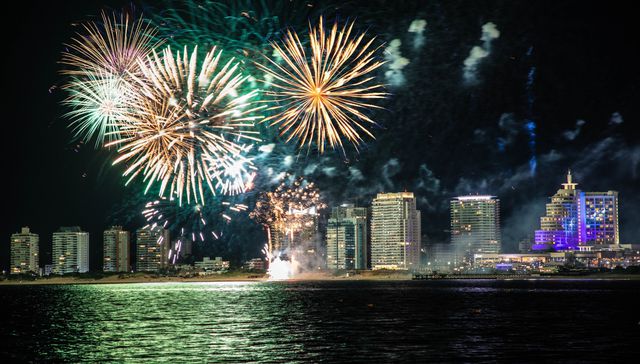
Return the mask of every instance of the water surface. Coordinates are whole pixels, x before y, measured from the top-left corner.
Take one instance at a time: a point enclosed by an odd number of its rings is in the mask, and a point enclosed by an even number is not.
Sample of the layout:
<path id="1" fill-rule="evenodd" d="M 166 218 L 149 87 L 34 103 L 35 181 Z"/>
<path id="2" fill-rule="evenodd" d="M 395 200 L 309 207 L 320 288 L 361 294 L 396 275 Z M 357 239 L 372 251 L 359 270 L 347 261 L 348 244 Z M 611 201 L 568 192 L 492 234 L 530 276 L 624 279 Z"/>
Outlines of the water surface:
<path id="1" fill-rule="evenodd" d="M 607 281 L 567 280 L 560 281 L 377 281 L 173 283 L 37 286 L 0 286 L 0 298 L 4 318 L 0 326 L 1 356 L 14 361 L 248 362 L 385 362 L 514 361 L 519 362 L 560 360 L 579 362 L 597 362 L 627 359 L 640 354 L 640 281 Z"/>

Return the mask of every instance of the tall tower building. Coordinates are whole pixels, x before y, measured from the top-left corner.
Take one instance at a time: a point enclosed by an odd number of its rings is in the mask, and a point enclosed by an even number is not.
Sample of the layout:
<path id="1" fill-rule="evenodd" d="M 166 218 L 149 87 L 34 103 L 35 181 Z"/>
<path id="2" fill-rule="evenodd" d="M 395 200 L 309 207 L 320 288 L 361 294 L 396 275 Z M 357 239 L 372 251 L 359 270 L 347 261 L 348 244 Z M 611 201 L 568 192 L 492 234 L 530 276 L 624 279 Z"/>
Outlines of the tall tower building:
<path id="1" fill-rule="evenodd" d="M 10 273 L 15 274 L 31 272 L 38 272 L 39 268 L 39 235 L 31 232 L 30 231 L 29 227 L 22 227 L 21 232 L 12 234 L 10 246 Z"/>
<path id="2" fill-rule="evenodd" d="M 606 192 L 585 192 L 585 229 L 586 233 L 585 240 L 585 244 L 592 245 L 602 244 L 607 245 L 618 245 L 620 241 L 619 233 L 618 212 L 618 191 L 608 191 Z"/>
<path id="3" fill-rule="evenodd" d="M 326 258 L 327 256 L 327 268 L 332 269 L 358 269 L 362 270 L 367 268 L 367 208 L 359 207 L 355 207 L 351 204 L 344 204 L 341 206 L 333 208 L 328 222 L 326 235 L 327 243 Z"/>
<path id="4" fill-rule="evenodd" d="M 455 250 L 461 252 L 465 252 L 466 255 L 471 257 L 475 254 L 488 253 L 499 253 L 501 249 L 500 208 L 500 200 L 493 196 L 460 196 L 452 199 L 450 203 L 451 223 L 451 241 Z"/>
<path id="5" fill-rule="evenodd" d="M 83 273 L 89 271 L 89 233 L 81 230 L 78 226 L 74 227 L 61 227 L 58 232 L 54 232 L 52 238 L 52 251 L 53 267 L 52 272 L 55 274 L 62 274 L 78 272 Z"/>
<path id="6" fill-rule="evenodd" d="M 168 229 L 163 229 L 160 227 L 150 228 L 152 227 L 147 227 L 136 230 L 136 267 L 137 271 L 158 271 L 168 266 L 168 254 L 170 247 L 170 234 Z"/>
<path id="7" fill-rule="evenodd" d="M 130 260 L 130 234 L 128 231 L 124 231 L 121 226 L 114 226 L 103 232 L 103 271 L 108 272 L 125 272 L 129 271 L 131 263 Z"/>
<path id="8" fill-rule="evenodd" d="M 416 200 L 413 193 L 409 192 L 399 193 L 379 193 L 373 201 L 371 209 L 371 264 L 373 269 L 417 269 L 420 263 L 421 225 L 420 211 L 416 209 Z"/>

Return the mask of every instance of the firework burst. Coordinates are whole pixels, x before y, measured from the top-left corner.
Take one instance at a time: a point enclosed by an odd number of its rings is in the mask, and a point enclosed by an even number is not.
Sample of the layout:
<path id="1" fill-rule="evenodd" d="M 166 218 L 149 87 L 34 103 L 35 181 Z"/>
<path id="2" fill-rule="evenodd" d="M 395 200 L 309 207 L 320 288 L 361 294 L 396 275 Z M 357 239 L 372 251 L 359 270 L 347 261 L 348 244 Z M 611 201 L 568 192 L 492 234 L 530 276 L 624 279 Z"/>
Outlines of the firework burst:
<path id="1" fill-rule="evenodd" d="M 123 174 L 130 177 L 127 183 L 141 173 L 147 185 L 145 194 L 154 182 L 160 182 L 159 195 L 164 196 L 168 189 L 170 199 L 177 197 L 181 205 L 185 195 L 188 202 L 204 203 L 204 186 L 208 186 L 210 191 L 215 193 L 214 182 L 222 192 L 241 193 L 247 182 L 229 183 L 229 179 L 245 175 L 244 171 L 251 166 L 250 160 L 242 156 L 252 147 L 244 142 L 260 141 L 255 131 L 249 130 L 260 117 L 253 114 L 262 108 L 253 106 L 251 101 L 257 90 L 238 97 L 237 88 L 247 79 L 238 72 L 238 65 L 231 60 L 219 69 L 221 52 L 216 53 L 216 47 L 207 53 L 198 73 L 197 46 L 189 56 L 186 48 L 174 56 L 169 46 L 159 56 L 155 51 L 144 61 L 139 61 L 141 77 L 132 76 L 134 85 L 128 88 L 125 122 L 119 126 L 125 137 L 108 145 L 118 144 L 120 156 L 115 160 L 114 165 L 127 160 L 130 164 Z"/>
<path id="2" fill-rule="evenodd" d="M 124 76 L 128 73 L 137 73 L 139 66 L 138 59 L 146 57 L 156 47 L 160 45 L 161 41 L 156 40 L 155 36 L 158 31 L 142 18 L 133 21 L 128 14 L 115 15 L 115 13 L 110 16 L 102 12 L 102 23 L 90 22 L 82 25 L 82 31 L 66 45 L 67 49 L 62 55 L 60 63 L 64 65 L 63 74 L 74 76 L 85 76 L 90 73 L 99 76 L 106 74 Z"/>
<path id="3" fill-rule="evenodd" d="M 63 52 L 61 62 L 64 66 L 62 73 L 70 77 L 70 81 L 63 87 L 70 95 L 62 102 L 73 110 L 64 115 L 69 118 L 76 138 L 88 141 L 95 137 L 96 147 L 102 146 L 105 141 L 110 142 L 119 138 L 118 122 L 123 115 L 125 90 L 131 75 L 140 72 L 138 59 L 146 57 L 161 42 L 152 40 L 157 32 L 143 19 L 131 20 L 128 15 L 122 14 L 118 17 L 115 13 L 110 16 L 103 12 L 101 23 L 91 22 L 82 25 L 82 31 L 66 45 L 67 49 Z"/>
<path id="4" fill-rule="evenodd" d="M 266 92 L 268 101 L 276 105 L 268 108 L 275 113 L 263 121 L 279 126 L 282 134 L 288 134 L 287 141 L 297 137 L 300 146 L 310 147 L 315 142 L 319 152 L 323 154 L 326 143 L 334 150 L 337 146 L 344 151 L 342 138 L 346 138 L 356 149 L 363 141 L 360 132 L 374 138 L 368 127 L 376 123 L 366 115 L 365 110 L 379 107 L 370 102 L 387 97 L 381 84 L 376 83 L 372 72 L 383 64 L 374 57 L 377 48 L 372 46 L 375 38 L 365 41 L 365 34 L 353 35 L 353 22 L 346 24 L 340 30 L 336 21 L 330 31 L 326 33 L 321 16 L 319 23 L 315 28 L 310 25 L 309 36 L 309 48 L 305 47 L 296 33 L 289 31 L 285 34 L 283 46 L 272 42 L 274 52 L 282 58 L 282 63 L 269 59 L 271 67 L 255 64 L 272 79 L 271 91 Z"/>
<path id="5" fill-rule="evenodd" d="M 263 225 L 267 229 L 269 251 L 273 252 L 277 250 L 281 250 L 285 248 L 274 243 L 273 234 L 281 234 L 293 236 L 293 234 L 303 229 L 309 222 L 309 217 L 317 215 L 318 211 L 327 206 L 322 202 L 319 191 L 313 182 L 308 182 L 302 177 L 293 179 L 286 176 L 274 191 L 262 193 L 255 205 L 254 209 L 249 216 L 257 222 Z"/>
<path id="6" fill-rule="evenodd" d="M 76 138 L 87 141 L 95 137 L 96 141 L 96 147 L 101 146 L 105 141 L 110 142 L 119 138 L 118 120 L 122 119 L 124 111 L 124 83 L 120 78 L 105 74 L 98 76 L 90 73 L 85 80 L 74 78 L 67 86 L 69 95 L 62 103 L 72 109 L 64 115 L 71 120 L 71 127 Z"/>

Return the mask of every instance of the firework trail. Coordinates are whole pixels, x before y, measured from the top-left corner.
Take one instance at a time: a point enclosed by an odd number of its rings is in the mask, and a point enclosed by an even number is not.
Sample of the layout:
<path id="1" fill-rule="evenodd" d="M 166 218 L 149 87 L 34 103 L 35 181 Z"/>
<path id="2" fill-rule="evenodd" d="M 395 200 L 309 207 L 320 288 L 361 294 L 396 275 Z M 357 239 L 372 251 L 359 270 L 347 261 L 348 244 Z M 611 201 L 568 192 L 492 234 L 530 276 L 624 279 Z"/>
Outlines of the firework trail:
<path id="1" fill-rule="evenodd" d="M 222 52 L 216 52 L 215 46 L 205 57 L 197 73 L 198 54 L 196 46 L 189 56 L 186 46 L 182 54 L 178 51 L 174 56 L 169 46 L 159 55 L 154 51 L 145 61 L 138 61 L 142 78 L 132 75 L 135 85 L 128 88 L 126 113 L 120 129 L 126 137 L 106 145 L 119 145 L 120 156 L 112 164 L 128 161 L 129 165 L 124 174 L 130 181 L 141 172 L 147 185 L 145 193 L 154 182 L 160 182 L 159 196 L 164 196 L 168 186 L 170 199 L 176 197 L 181 205 L 185 195 L 188 204 L 192 199 L 196 203 L 203 203 L 205 186 L 215 195 L 214 181 L 223 193 L 242 192 L 243 188 L 235 189 L 247 183 L 229 183 L 226 177 L 237 178 L 252 163 L 244 155 L 251 149 L 251 145 L 240 143 L 259 141 L 256 131 L 249 130 L 261 116 L 254 115 L 262 106 L 254 107 L 251 99 L 257 94 L 255 90 L 239 97 L 236 89 L 247 79 L 238 72 L 238 64 L 234 64 L 232 59 L 219 68 Z"/>
<path id="2" fill-rule="evenodd" d="M 346 138 L 356 149 L 363 141 L 360 132 L 372 138 L 373 134 L 367 128 L 376 123 L 363 112 L 368 109 L 379 108 L 372 101 L 385 98 L 387 94 L 382 90 L 383 86 L 375 82 L 372 72 L 383 64 L 374 57 L 377 48 L 371 47 L 375 38 L 365 41 L 365 33 L 353 35 L 354 22 L 348 23 L 339 29 L 337 21 L 327 34 L 321 16 L 319 24 L 315 28 L 310 25 L 309 34 L 310 49 L 304 46 L 297 34 L 288 30 L 281 45 L 272 42 L 273 50 L 282 59 L 283 64 L 268 58 L 271 67 L 260 64 L 255 65 L 273 79 L 271 91 L 266 91 L 266 101 L 274 105 L 267 109 L 275 113 L 262 121 L 280 126 L 281 134 L 288 134 L 287 141 L 297 138 L 300 146 L 306 145 L 309 149 L 314 142 L 319 152 L 323 154 L 326 143 L 334 150 L 337 146 L 344 151 L 342 138 Z"/>

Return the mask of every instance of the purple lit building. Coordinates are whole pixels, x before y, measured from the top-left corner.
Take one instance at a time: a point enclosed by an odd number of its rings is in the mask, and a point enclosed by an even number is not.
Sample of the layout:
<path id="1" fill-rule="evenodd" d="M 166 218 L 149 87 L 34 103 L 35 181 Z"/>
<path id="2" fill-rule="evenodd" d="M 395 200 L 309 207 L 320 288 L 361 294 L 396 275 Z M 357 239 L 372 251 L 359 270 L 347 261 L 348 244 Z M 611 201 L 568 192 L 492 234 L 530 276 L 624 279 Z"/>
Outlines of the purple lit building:
<path id="1" fill-rule="evenodd" d="M 609 191 L 605 193 L 591 192 L 584 192 L 576 188 L 577 184 L 572 182 L 572 176 L 570 170 L 567 175 L 567 180 L 546 205 L 546 215 L 540 218 L 540 229 L 535 231 L 535 243 L 532 250 L 577 250 L 579 245 L 612 244 L 619 244 L 617 200 L 617 192 Z"/>

